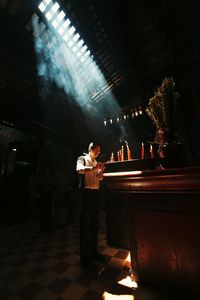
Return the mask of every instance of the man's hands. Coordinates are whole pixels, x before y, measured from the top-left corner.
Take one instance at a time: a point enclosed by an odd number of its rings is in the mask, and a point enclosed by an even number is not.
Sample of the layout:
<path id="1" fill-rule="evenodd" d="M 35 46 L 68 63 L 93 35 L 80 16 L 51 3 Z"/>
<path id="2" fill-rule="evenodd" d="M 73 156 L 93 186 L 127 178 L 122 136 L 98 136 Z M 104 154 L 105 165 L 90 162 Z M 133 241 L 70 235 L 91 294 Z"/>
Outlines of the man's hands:
<path id="1" fill-rule="evenodd" d="M 97 165 L 92 168 L 97 171 L 99 173 L 104 171 L 105 169 L 105 163 L 101 162 L 99 162 L 96 164 Z"/>
<path id="2" fill-rule="evenodd" d="M 102 171 L 106 170 L 105 169 L 105 163 L 101 162 L 99 162 L 97 163 L 98 169 L 100 169 Z"/>

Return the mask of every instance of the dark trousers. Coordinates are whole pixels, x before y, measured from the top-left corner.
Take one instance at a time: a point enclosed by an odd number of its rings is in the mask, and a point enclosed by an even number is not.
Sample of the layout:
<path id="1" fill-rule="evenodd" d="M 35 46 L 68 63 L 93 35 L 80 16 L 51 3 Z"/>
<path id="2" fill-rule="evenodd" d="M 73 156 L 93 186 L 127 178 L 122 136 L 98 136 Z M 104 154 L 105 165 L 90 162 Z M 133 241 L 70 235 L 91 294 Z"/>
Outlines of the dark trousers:
<path id="1" fill-rule="evenodd" d="M 97 244 L 99 224 L 99 199 L 100 199 L 98 190 L 86 189 L 83 190 L 82 199 L 82 205 L 80 217 L 80 255 L 81 263 L 85 263 L 90 262 L 92 261 L 92 257 L 97 253 Z"/>

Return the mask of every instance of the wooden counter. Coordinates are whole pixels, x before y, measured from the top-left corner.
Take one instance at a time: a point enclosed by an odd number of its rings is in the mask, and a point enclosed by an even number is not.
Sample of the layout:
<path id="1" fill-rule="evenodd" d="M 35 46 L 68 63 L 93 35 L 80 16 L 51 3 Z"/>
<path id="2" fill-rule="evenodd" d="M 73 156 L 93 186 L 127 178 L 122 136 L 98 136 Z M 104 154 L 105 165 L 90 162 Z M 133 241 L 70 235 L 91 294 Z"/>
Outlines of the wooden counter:
<path id="1" fill-rule="evenodd" d="M 200 293 L 200 167 L 184 168 L 158 170 L 126 171 L 105 172 L 104 177 L 104 182 L 108 189 L 107 200 L 107 239 L 110 246 L 129 249 L 131 253 L 132 265 L 136 277 L 138 281 L 145 282 L 178 290 L 185 289 Z"/>

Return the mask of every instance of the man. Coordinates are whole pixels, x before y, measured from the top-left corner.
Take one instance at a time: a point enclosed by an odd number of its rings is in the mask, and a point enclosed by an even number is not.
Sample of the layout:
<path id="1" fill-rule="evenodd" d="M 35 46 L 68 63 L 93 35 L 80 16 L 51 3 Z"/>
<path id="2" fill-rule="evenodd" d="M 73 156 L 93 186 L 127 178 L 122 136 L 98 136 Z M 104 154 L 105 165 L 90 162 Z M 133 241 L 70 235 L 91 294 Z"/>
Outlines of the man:
<path id="1" fill-rule="evenodd" d="M 88 150 L 88 154 L 78 157 L 76 169 L 81 179 L 82 191 L 82 207 L 80 217 L 80 258 L 82 267 L 89 270 L 94 272 L 98 271 L 98 268 L 94 261 L 105 261 L 104 256 L 98 253 L 97 246 L 98 233 L 99 221 L 99 181 L 103 179 L 103 172 L 105 168 L 103 163 L 97 162 L 96 159 L 99 155 L 101 151 L 100 145 L 93 142 L 89 144 Z"/>

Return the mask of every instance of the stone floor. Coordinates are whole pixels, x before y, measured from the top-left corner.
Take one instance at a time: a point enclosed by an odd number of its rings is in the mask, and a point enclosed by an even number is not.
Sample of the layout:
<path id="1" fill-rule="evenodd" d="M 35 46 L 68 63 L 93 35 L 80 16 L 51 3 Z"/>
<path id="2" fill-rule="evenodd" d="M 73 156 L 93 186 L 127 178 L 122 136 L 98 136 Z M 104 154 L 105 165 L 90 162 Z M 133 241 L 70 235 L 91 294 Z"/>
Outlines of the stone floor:
<path id="1" fill-rule="evenodd" d="M 14 225 L 4 225 L 0 227 L 0 300 L 72 300 L 123 299 L 148 300 L 183 299 L 183 297 L 176 296 L 172 293 L 164 291 L 157 291 L 151 288 L 143 286 L 136 288 L 128 287 L 119 283 L 120 280 L 130 279 L 129 274 L 130 263 L 128 251 L 112 248 L 107 245 L 106 236 L 105 216 L 102 212 L 99 237 L 99 251 L 107 257 L 107 262 L 100 265 L 101 269 L 99 274 L 88 272 L 83 270 L 80 265 L 79 254 L 79 226 L 77 220 L 71 224 L 49 231 L 45 230 L 41 230 L 39 221 L 35 221 L 30 223 Z"/>

